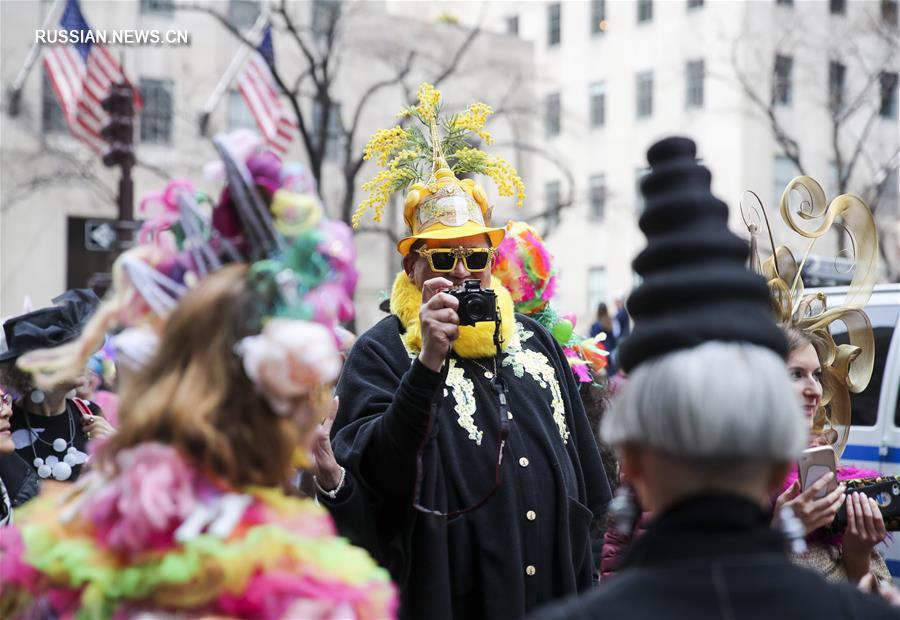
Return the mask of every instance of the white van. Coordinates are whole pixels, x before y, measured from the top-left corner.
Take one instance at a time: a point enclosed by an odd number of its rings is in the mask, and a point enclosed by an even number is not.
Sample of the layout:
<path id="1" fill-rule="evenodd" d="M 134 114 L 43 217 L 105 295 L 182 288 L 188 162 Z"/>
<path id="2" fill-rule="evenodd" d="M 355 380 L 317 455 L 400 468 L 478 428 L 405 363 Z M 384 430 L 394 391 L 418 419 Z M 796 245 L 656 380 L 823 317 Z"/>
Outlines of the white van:
<path id="1" fill-rule="evenodd" d="M 877 285 L 865 310 L 873 326 L 875 345 L 875 358 L 872 378 L 866 389 L 861 394 L 851 394 L 852 422 L 848 444 L 841 459 L 841 463 L 874 470 L 890 475 L 900 475 L 900 284 Z M 894 533 L 892 542 L 885 547 L 887 565 L 896 583 L 900 584 L 900 533 Z M 833 287 L 808 290 L 803 294 L 819 291 L 826 293 L 828 308 L 835 308 L 842 305 L 849 287 Z M 831 327 L 836 343 L 847 343 L 846 326 L 837 320 Z"/>

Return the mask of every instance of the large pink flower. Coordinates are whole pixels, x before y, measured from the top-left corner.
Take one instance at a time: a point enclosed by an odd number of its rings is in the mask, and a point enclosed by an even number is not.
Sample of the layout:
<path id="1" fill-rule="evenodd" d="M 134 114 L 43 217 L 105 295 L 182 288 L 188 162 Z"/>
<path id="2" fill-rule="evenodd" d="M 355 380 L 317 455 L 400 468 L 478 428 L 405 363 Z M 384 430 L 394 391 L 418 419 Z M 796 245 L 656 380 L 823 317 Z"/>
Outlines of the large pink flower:
<path id="1" fill-rule="evenodd" d="M 164 548 L 173 544 L 173 532 L 196 506 L 195 475 L 174 448 L 158 443 L 147 443 L 123 452 L 116 459 L 121 473 L 110 481 L 96 494 L 96 499 L 86 506 L 84 518 L 95 526 L 98 539 L 108 547 L 125 553 L 137 553 L 152 548 Z"/>
<path id="2" fill-rule="evenodd" d="M 260 335 L 244 338 L 239 344 L 245 371 L 250 379 L 258 386 L 276 413 L 287 416 L 291 411 L 291 400 L 307 394 L 316 386 L 334 381 L 340 370 L 341 360 L 334 334 L 327 328 L 317 323 L 284 319 L 273 319 L 268 322 Z"/>

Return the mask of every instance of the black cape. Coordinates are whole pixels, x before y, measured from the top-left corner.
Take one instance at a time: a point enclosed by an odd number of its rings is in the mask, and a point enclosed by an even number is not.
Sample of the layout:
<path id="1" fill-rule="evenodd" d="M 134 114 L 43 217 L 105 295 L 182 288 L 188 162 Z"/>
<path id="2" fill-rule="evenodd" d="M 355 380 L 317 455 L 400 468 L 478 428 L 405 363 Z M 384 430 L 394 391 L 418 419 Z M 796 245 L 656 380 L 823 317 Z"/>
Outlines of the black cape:
<path id="1" fill-rule="evenodd" d="M 900 617 L 900 610 L 891 607 L 873 595 L 863 593 L 848 584 L 831 584 L 813 570 L 791 564 L 785 552 L 785 544 L 780 534 L 769 527 L 770 516 L 754 503 L 738 496 L 708 495 L 685 500 L 652 521 L 644 534 L 633 542 L 620 571 L 588 595 L 544 608 L 531 616 L 532 620 L 570 620 L 639 618 L 643 620 L 718 620 L 722 619 L 741 620 L 807 618 L 877 620 Z"/>
<path id="2" fill-rule="evenodd" d="M 551 383 L 501 364 L 501 375 L 508 384 L 511 430 L 500 471 L 502 483 L 496 494 L 479 509 L 450 518 L 423 514 L 412 509 L 416 453 L 423 444 L 422 505 L 447 512 L 475 504 L 494 486 L 500 403 L 485 372 L 494 364 L 491 357 L 475 361 L 452 358 L 456 371 L 472 382 L 473 424 L 482 433 L 480 445 L 460 422 L 457 399 L 468 399 L 444 381 L 450 364 L 439 374 L 428 369 L 403 347 L 400 320 L 390 315 L 360 337 L 348 357 L 337 390 L 341 402 L 331 436 L 336 459 L 347 468 L 354 485 L 353 498 L 332 512 L 341 530 L 387 566 L 401 590 L 401 618 L 438 620 L 490 618 L 494 620 L 517 619 L 546 602 L 592 587 L 594 570 L 589 533 L 592 519 L 603 517 L 610 494 L 601 459 L 565 356 L 550 334 L 534 320 L 516 315 L 520 328 L 532 334 L 521 345 L 528 356 L 543 356 L 553 369 L 564 408 L 564 426 L 569 435 L 564 443 L 559 419 L 553 420 Z M 424 442 L 432 402 L 435 416 L 432 438 Z"/>

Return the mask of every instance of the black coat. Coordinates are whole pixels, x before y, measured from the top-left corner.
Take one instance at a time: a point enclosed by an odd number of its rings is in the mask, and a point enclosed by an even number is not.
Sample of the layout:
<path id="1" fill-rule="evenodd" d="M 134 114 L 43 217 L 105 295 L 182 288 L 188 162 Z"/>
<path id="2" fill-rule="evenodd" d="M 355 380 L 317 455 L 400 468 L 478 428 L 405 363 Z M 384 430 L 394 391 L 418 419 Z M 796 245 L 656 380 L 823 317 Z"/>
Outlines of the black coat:
<path id="1" fill-rule="evenodd" d="M 40 488 L 40 480 L 31 464 L 27 462 L 16 452 L 0 456 L 0 481 L 5 486 L 12 508 L 16 508 L 38 495 Z"/>
<path id="2" fill-rule="evenodd" d="M 355 532 L 371 531 L 365 540 L 350 536 L 385 563 L 401 589 L 401 617 L 434 620 L 490 618 L 494 620 L 517 619 L 543 603 L 592 587 L 593 566 L 589 533 L 592 517 L 602 517 L 609 498 L 609 489 L 598 451 L 565 356 L 548 332 L 533 320 L 517 315 L 521 328 L 533 334 L 522 345 L 528 355 L 548 361 L 558 382 L 564 417 L 553 419 L 550 381 L 542 385 L 527 370 L 520 375 L 514 366 L 501 366 L 501 375 L 509 385 L 510 433 L 500 471 L 502 483 L 496 494 L 481 508 L 450 518 L 423 514 L 412 509 L 416 454 L 422 446 L 423 466 L 421 504 L 446 512 L 476 504 L 494 485 L 500 404 L 483 367 L 492 368 L 492 358 L 474 361 L 453 358 L 454 376 L 430 371 L 402 346 L 399 319 L 390 315 L 360 337 L 349 355 L 337 390 L 341 402 L 331 437 L 337 460 L 352 474 L 356 497 L 351 503 L 370 512 L 371 529 L 357 518 L 348 523 L 340 510 L 333 512 L 340 528 Z M 479 444 L 461 423 L 458 399 L 467 400 L 456 382 L 460 372 L 471 384 L 472 421 L 481 435 Z M 432 437 L 425 442 L 429 415 L 433 403 L 435 420 Z M 562 422 L 570 436 L 563 442 Z"/>
<path id="3" fill-rule="evenodd" d="M 769 528 L 769 516 L 749 500 L 733 496 L 710 495 L 687 500 L 673 507 L 651 522 L 645 534 L 633 542 L 620 571 L 590 594 L 542 609 L 532 616 L 533 620 L 641 619 L 692 620 L 848 619 L 875 620 L 900 617 L 900 611 L 871 595 L 862 593 L 847 584 L 829 584 L 819 573 L 792 564 L 787 557 L 780 534 Z"/>

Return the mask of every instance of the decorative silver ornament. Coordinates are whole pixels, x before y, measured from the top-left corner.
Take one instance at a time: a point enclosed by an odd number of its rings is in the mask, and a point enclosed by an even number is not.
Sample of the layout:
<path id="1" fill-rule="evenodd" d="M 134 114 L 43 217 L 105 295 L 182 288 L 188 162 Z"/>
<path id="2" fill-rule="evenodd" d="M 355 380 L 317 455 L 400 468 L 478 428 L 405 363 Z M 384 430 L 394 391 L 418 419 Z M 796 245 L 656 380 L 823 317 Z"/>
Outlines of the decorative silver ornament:
<path id="1" fill-rule="evenodd" d="M 45 398 L 44 392 L 40 390 L 33 390 L 30 394 L 29 398 L 33 403 L 38 404 L 43 402 Z"/>
<path id="2" fill-rule="evenodd" d="M 73 467 L 79 464 L 79 460 L 77 456 L 72 453 L 68 453 L 64 458 L 64 463 L 72 467 Z"/>
<path id="3" fill-rule="evenodd" d="M 40 478 L 45 479 L 51 475 L 52 471 L 51 467 L 45 464 L 40 466 L 39 465 L 37 472 Z"/>
<path id="4" fill-rule="evenodd" d="M 56 463 L 60 462 L 58 457 L 54 455 L 49 455 L 45 460 L 45 464 L 51 467 L 53 467 Z"/>
<path id="5" fill-rule="evenodd" d="M 54 440 L 52 445 L 55 451 L 60 452 L 64 452 L 68 446 L 68 442 L 64 439 L 60 437 Z"/>
<path id="6" fill-rule="evenodd" d="M 39 468 L 40 466 L 44 465 L 44 461 L 41 457 L 37 457 L 33 460 L 33 464 L 35 468 Z"/>

